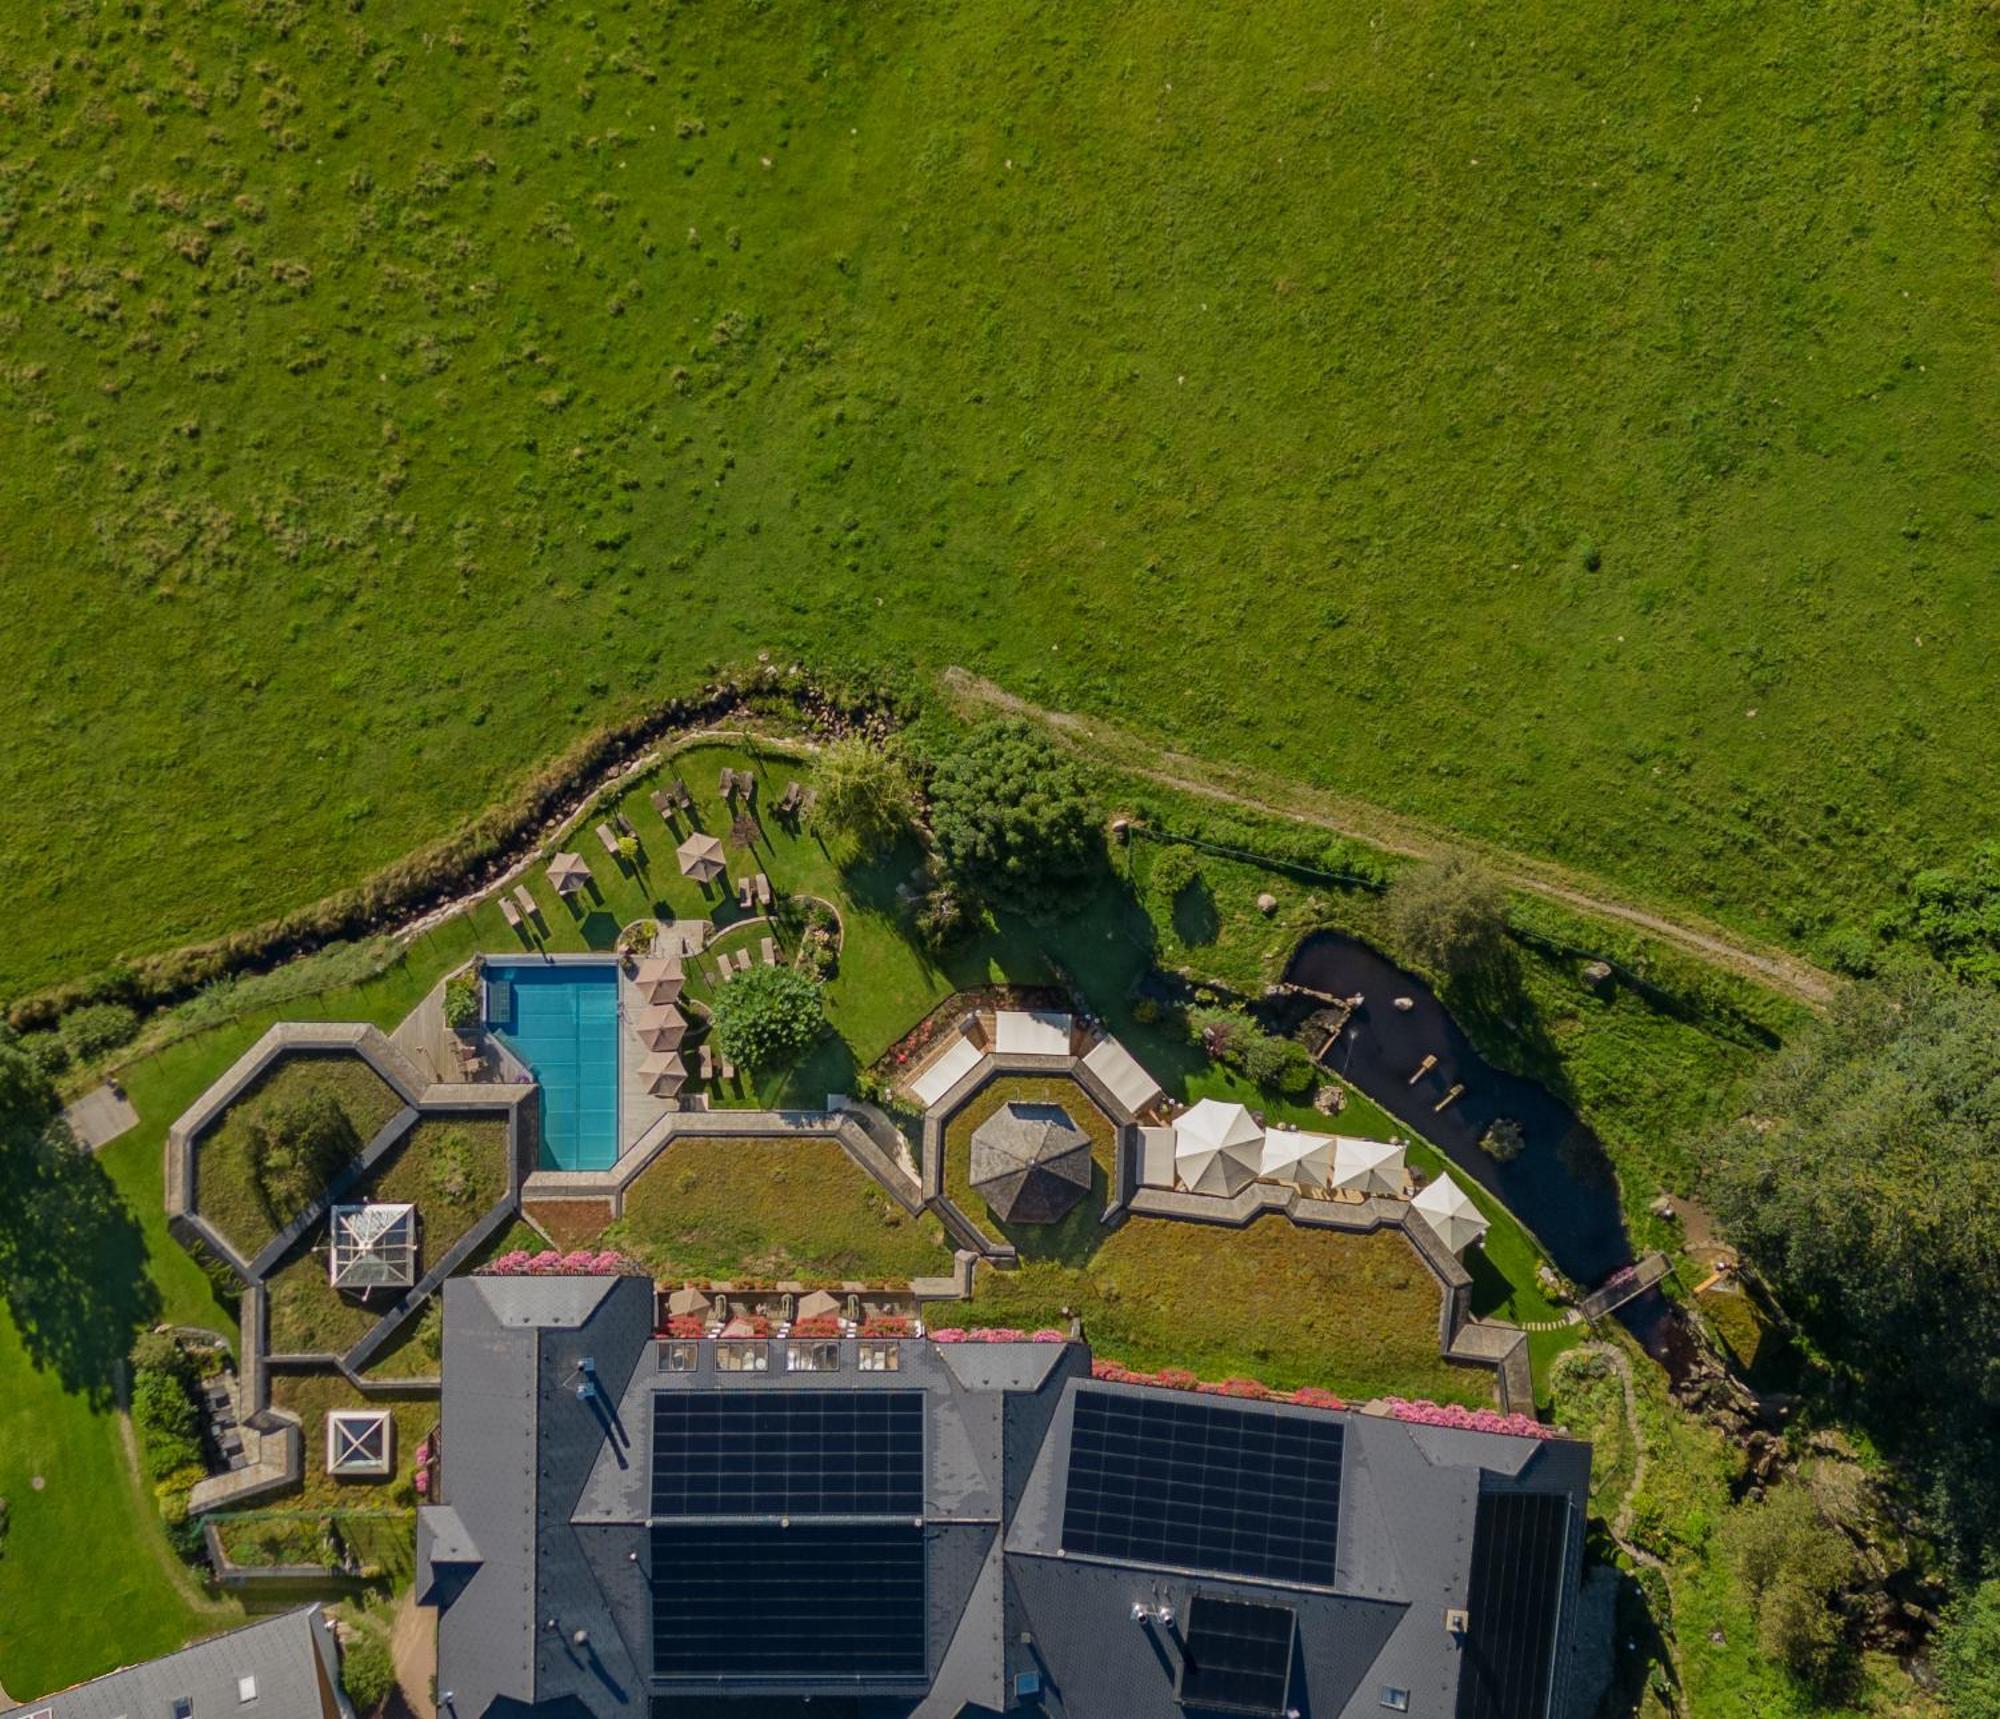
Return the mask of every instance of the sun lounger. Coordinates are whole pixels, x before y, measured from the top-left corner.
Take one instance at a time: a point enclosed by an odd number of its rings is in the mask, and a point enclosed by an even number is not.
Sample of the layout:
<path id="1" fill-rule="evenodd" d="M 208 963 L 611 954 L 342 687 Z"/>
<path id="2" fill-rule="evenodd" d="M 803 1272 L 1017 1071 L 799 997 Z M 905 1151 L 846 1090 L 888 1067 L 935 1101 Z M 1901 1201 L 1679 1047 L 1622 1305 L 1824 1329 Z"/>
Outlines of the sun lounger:
<path id="1" fill-rule="evenodd" d="M 616 827 L 622 834 L 636 838 L 637 832 L 629 817 L 621 810 L 614 815 L 613 821 Z"/>
<path id="2" fill-rule="evenodd" d="M 524 920 L 532 919 L 537 911 L 535 899 L 525 884 L 518 884 L 513 891 L 514 899 L 520 910 Z"/>
<path id="3" fill-rule="evenodd" d="M 777 965 L 777 953 L 775 941 L 772 937 L 766 936 L 761 941 L 761 954 L 764 965 Z"/>
<path id="4" fill-rule="evenodd" d="M 773 891 L 767 875 L 760 872 L 755 875 L 754 884 L 757 904 L 768 909 L 773 903 Z"/>
<path id="5" fill-rule="evenodd" d="M 720 1066 L 721 1079 L 725 1081 L 734 1081 L 736 1074 L 735 1066 L 724 1057 Z"/>
<path id="6" fill-rule="evenodd" d="M 663 789 L 654 789 L 649 796 L 650 802 L 658 815 L 665 821 L 669 821 L 677 804 L 670 793 Z"/>
<path id="7" fill-rule="evenodd" d="M 704 1043 L 697 1049 L 697 1066 L 698 1078 L 704 1082 L 712 1081 L 715 1076 L 715 1063 L 710 1047 Z"/>
<path id="8" fill-rule="evenodd" d="M 803 797 L 803 788 L 800 782 L 794 780 L 789 782 L 778 803 L 778 811 L 782 814 L 788 815 L 798 810 Z"/>
<path id="9" fill-rule="evenodd" d="M 498 898 L 503 918 L 510 927 L 519 927 L 521 919 L 520 911 L 511 898 L 504 894 Z"/>
<path id="10" fill-rule="evenodd" d="M 615 858 L 618 856 L 618 838 L 608 823 L 600 822 L 596 827 L 595 833 L 609 855 Z"/>
<path id="11" fill-rule="evenodd" d="M 684 779 L 677 777 L 673 785 L 673 793 L 676 804 L 684 810 L 692 808 L 692 795 Z"/>
<path id="12" fill-rule="evenodd" d="M 737 788 L 737 775 L 733 768 L 725 766 L 720 769 L 718 780 L 718 791 L 721 798 L 727 803 L 733 801 Z"/>
<path id="13" fill-rule="evenodd" d="M 754 804 L 757 786 L 757 779 L 751 771 L 738 772 L 736 778 L 738 791 L 743 798 L 746 807 Z"/>
<path id="14" fill-rule="evenodd" d="M 736 958 L 737 971 L 747 973 L 753 964 L 753 960 L 750 950 L 746 948 L 738 951 Z"/>
<path id="15" fill-rule="evenodd" d="M 737 892 L 738 906 L 747 911 L 752 907 L 755 897 L 754 879 L 746 877 L 740 881 Z"/>

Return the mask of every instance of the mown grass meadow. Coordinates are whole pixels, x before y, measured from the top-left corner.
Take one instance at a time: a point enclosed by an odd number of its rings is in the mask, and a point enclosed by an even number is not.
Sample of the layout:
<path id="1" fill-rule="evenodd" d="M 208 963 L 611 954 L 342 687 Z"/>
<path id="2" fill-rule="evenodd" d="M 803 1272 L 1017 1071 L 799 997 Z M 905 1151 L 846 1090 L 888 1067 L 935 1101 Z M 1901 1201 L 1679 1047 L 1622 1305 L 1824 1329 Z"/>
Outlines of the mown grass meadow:
<path id="1" fill-rule="evenodd" d="M 1257 761 L 1799 941 L 1866 920 L 1913 858 L 1957 859 L 2000 765 L 1982 706 L 1995 640 L 1996 310 L 1990 211 L 1995 28 L 1985 8 L 1496 4 L 1272 4 L 1245 15 L 1147 2 L 1114 9 L 608 4 L 586 10 L 452 0 L 334 12 L 284 0 L 219 0 L 205 7 L 16 7 L 0 25 L 0 726 L 0 863 L 10 880 L 0 995 L 251 921 L 350 881 L 493 799 L 570 737 L 754 653 L 919 672 L 959 661 L 1041 701 L 1104 711 L 1205 755 Z"/>

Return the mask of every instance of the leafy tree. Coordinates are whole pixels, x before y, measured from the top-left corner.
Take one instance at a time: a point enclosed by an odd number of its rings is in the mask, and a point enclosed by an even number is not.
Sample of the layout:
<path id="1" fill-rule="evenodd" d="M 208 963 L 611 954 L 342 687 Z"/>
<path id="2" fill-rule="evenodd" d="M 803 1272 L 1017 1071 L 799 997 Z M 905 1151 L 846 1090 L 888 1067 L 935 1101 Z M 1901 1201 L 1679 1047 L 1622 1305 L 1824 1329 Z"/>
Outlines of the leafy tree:
<path id="1" fill-rule="evenodd" d="M 896 751 L 858 736 L 834 742 L 821 754 L 816 773 L 815 826 L 825 834 L 847 840 L 861 856 L 873 856 L 889 848 L 910 826 L 914 803 L 914 788 L 908 772 Z"/>
<path id="2" fill-rule="evenodd" d="M 1927 869 L 1911 877 L 1901 928 L 1911 934 L 1935 957 L 1961 976 L 2000 984 L 2000 840 L 1990 840 L 1975 847 L 1970 864 L 1962 871 Z"/>
<path id="3" fill-rule="evenodd" d="M 813 978 L 793 967 L 758 965 L 735 974 L 718 988 L 712 1004 L 716 1039 L 723 1055 L 732 1062 L 751 1068 L 767 1068 L 793 1060 L 807 1049 L 823 1030 L 825 1019 L 821 989 Z"/>
<path id="4" fill-rule="evenodd" d="M 1311 1090 L 1318 1077 L 1317 1067 L 1303 1045 L 1294 1040 L 1265 1033 L 1249 1016 L 1238 1011 L 1215 1009 L 1194 1012 L 1187 1022 L 1211 1058 L 1238 1071 L 1258 1086 L 1297 1098 Z"/>
<path id="5" fill-rule="evenodd" d="M 132 1415 L 139 1432 L 146 1471 L 155 1482 L 202 1461 L 198 1408 L 185 1381 L 171 1371 L 145 1369 L 136 1373 L 132 1394 Z"/>
<path id="6" fill-rule="evenodd" d="M 365 1719 L 383 1706 L 395 1684 L 393 1660 L 387 1640 L 379 1628 L 364 1626 L 353 1630 L 342 1648 L 341 1683 L 357 1713 Z"/>
<path id="7" fill-rule="evenodd" d="M 2000 1326 L 2000 993 L 1959 983 L 1929 965 L 1906 959 L 1836 997 L 1828 1016 L 1765 1065 L 1742 1117 L 1699 1145 L 1704 1192 L 1725 1229 L 1848 1379 L 1884 1441 L 1924 1482 L 1933 1526 L 1976 1569 L 1982 1550 L 2000 1550 L 2000 1353 L 1991 1336 Z"/>
<path id="8" fill-rule="evenodd" d="M 1415 867 L 1395 878 L 1385 896 L 1386 925 L 1392 945 L 1404 956 L 1431 971 L 1459 977 L 1491 964 L 1502 947 L 1507 923 L 1505 896 L 1498 882 L 1477 865 L 1461 857 L 1454 856 Z"/>
<path id="9" fill-rule="evenodd" d="M 260 1198 L 273 1221 L 282 1222 L 308 1204 L 344 1165 L 359 1153 L 362 1143 L 353 1123 L 335 1094 L 322 1089 L 308 1089 L 292 1097 L 268 1101 L 249 1124 L 249 1155 Z"/>
<path id="10" fill-rule="evenodd" d="M 1201 877 L 1200 868 L 1191 849 L 1175 842 L 1162 847 L 1154 861 L 1148 880 L 1151 890 L 1160 901 L 1170 908 Z"/>
<path id="11" fill-rule="evenodd" d="M 1023 722 L 984 725 L 938 765 L 931 784 L 931 823 L 939 855 L 948 876 L 974 894 L 1034 916 L 1053 916 L 1088 890 L 1104 858 L 1096 808 L 1073 761 Z"/>
<path id="12" fill-rule="evenodd" d="M 1807 1487 L 1795 1483 L 1779 1487 L 1741 1517 L 1736 1555 L 1739 1574 L 1751 1598 L 1761 1650 L 1808 1684 L 1824 1686 L 1834 1668 L 1844 1640 L 1844 1622 L 1833 1603 L 1855 1570 L 1854 1550 L 1844 1535 L 1822 1517 Z"/>
<path id="13" fill-rule="evenodd" d="M 2000 1719 L 2000 1578 L 1990 1579 L 1958 1599 L 1947 1612 L 1935 1648 L 1935 1668 L 1952 1719 Z"/>

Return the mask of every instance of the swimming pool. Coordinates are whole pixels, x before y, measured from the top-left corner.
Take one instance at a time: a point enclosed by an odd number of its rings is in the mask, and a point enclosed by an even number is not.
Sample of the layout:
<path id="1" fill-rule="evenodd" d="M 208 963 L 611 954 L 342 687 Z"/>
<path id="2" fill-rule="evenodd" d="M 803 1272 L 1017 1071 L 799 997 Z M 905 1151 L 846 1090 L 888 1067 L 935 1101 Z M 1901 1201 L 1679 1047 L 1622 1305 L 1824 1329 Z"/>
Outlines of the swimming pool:
<path id="1" fill-rule="evenodd" d="M 541 1167 L 562 1170 L 610 1169 L 618 1156 L 619 1064 L 617 964 L 608 962 L 485 963 L 488 1025 L 531 1070 L 541 1087 Z"/>

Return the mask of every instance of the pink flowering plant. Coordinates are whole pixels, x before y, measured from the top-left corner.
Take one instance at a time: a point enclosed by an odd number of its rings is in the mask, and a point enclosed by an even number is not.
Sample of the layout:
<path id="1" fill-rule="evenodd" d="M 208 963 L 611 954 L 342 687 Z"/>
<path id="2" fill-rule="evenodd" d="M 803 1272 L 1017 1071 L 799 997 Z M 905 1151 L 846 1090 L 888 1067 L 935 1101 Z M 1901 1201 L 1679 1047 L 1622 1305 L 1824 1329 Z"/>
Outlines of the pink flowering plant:
<path id="1" fill-rule="evenodd" d="M 533 1253 L 523 1250 L 513 1250 L 497 1257 L 483 1269 L 483 1275 L 522 1275 L 545 1276 L 587 1275 L 622 1275 L 636 1273 L 641 1269 L 626 1256 L 614 1250 L 576 1250 L 566 1253 L 551 1249 Z"/>

